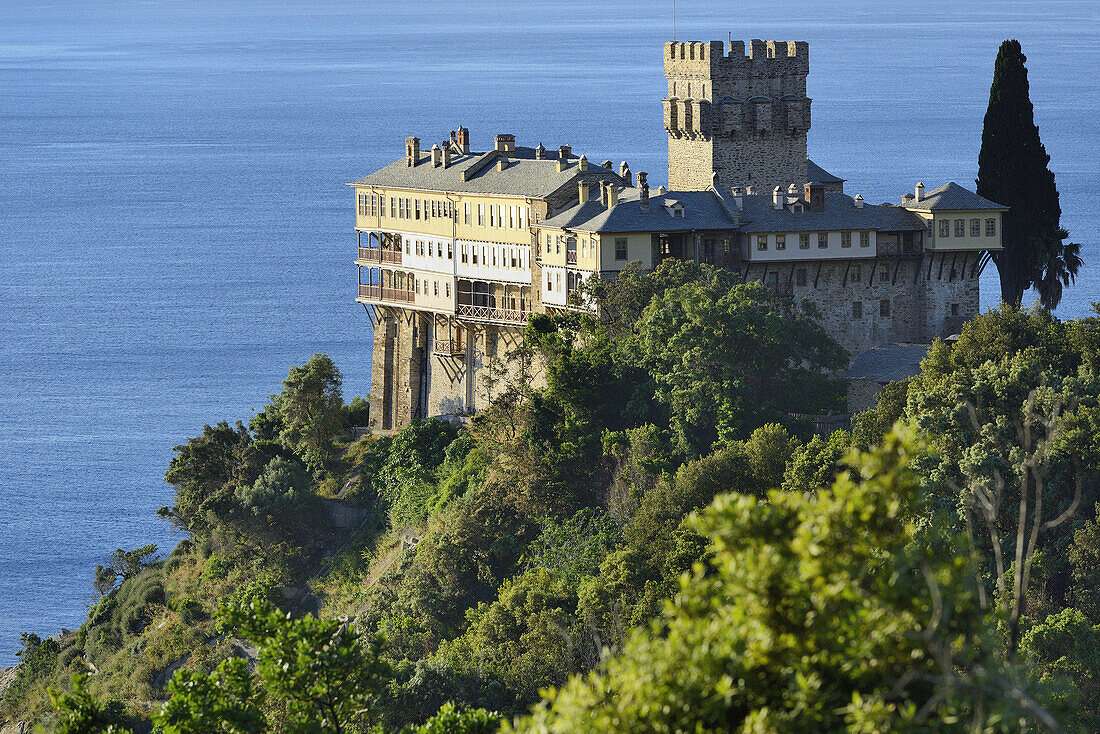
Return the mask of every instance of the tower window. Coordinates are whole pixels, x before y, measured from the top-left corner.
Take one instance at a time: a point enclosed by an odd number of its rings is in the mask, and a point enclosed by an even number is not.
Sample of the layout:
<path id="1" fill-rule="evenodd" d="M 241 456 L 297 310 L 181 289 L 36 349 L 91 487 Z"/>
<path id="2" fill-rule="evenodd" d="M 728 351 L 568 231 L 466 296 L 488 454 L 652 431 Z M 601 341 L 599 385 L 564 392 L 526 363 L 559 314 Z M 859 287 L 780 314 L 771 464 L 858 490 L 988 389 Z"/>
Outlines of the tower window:
<path id="1" fill-rule="evenodd" d="M 616 261 L 626 261 L 628 256 L 628 242 L 627 238 L 615 238 L 615 257 Z"/>
<path id="2" fill-rule="evenodd" d="M 768 248 L 768 235 L 757 235 L 757 247 L 758 251 L 766 251 Z"/>
<path id="3" fill-rule="evenodd" d="M 826 249 L 828 246 L 828 233 L 818 233 L 818 249 Z"/>
<path id="4" fill-rule="evenodd" d="M 861 283 L 861 267 L 858 265 L 853 265 L 851 268 L 849 281 L 852 283 Z"/>
<path id="5" fill-rule="evenodd" d="M 950 220 L 942 219 L 939 223 L 939 236 L 945 238 L 950 237 Z"/>
<path id="6" fill-rule="evenodd" d="M 870 233 L 867 231 L 860 231 L 860 247 L 869 247 L 870 243 Z"/>
<path id="7" fill-rule="evenodd" d="M 959 315 L 960 308 L 958 303 L 952 303 L 950 306 L 950 314 L 954 317 Z"/>
<path id="8" fill-rule="evenodd" d="M 890 317 L 891 311 L 891 304 L 890 300 L 886 299 L 882 299 L 879 304 L 880 308 L 879 307 L 880 316 L 884 318 Z"/>
<path id="9" fill-rule="evenodd" d="M 956 219 L 954 229 L 954 237 L 965 237 L 965 219 Z"/>
<path id="10" fill-rule="evenodd" d="M 801 233 L 799 236 L 799 245 L 800 249 L 809 249 L 810 243 L 809 233 Z"/>
<path id="11" fill-rule="evenodd" d="M 841 247 L 846 248 L 851 247 L 851 231 L 843 231 L 841 234 Z"/>
<path id="12" fill-rule="evenodd" d="M 996 237 L 996 218 L 989 218 L 985 220 L 985 237 Z"/>
<path id="13" fill-rule="evenodd" d="M 852 301 L 852 319 L 862 319 L 862 301 Z"/>
<path id="14" fill-rule="evenodd" d="M 981 236 L 981 223 L 979 219 L 975 218 L 970 220 L 970 236 L 975 238 Z"/>
<path id="15" fill-rule="evenodd" d="M 785 241 L 786 241 L 785 234 L 776 234 L 776 250 L 785 250 L 786 246 Z"/>

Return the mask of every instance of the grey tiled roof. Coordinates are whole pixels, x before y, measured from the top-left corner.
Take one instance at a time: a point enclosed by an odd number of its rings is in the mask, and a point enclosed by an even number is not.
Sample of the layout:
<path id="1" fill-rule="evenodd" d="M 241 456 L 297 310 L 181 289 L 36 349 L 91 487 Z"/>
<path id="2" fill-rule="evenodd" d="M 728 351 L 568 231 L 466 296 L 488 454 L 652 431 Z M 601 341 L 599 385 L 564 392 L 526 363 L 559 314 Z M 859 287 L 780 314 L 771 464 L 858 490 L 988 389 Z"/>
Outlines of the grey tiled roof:
<path id="1" fill-rule="evenodd" d="M 1008 209 L 1002 205 L 989 200 L 953 182 L 948 182 L 942 186 L 927 192 L 919 202 L 908 199 L 903 200 L 903 206 L 924 211 L 951 210 Z"/>
<path id="2" fill-rule="evenodd" d="M 445 168 L 432 166 L 430 155 L 422 152 L 419 165 L 408 167 L 403 157 L 352 183 L 354 185 L 366 185 L 424 190 L 539 197 L 547 196 L 576 177 L 580 172 L 577 158 L 569 158 L 567 169 L 558 172 L 557 151 L 547 151 L 548 158 L 538 160 L 534 158 L 533 149 L 523 148 L 508 154 L 508 165 L 502 172 L 496 169 L 497 152 L 471 153 L 451 158 L 451 163 Z M 606 179 L 622 184 L 619 175 L 589 161 L 587 176 L 596 179 Z M 468 181 L 464 179 L 464 172 L 473 169 Z"/>
<path id="3" fill-rule="evenodd" d="M 807 159 L 807 178 L 810 182 L 826 184 L 833 183 L 842 183 L 846 180 L 827 171 L 810 159 Z"/>
<path id="4" fill-rule="evenodd" d="M 834 231 L 843 229 L 889 231 L 924 230 L 926 225 L 916 215 L 899 206 L 866 204 L 861 208 L 857 208 L 852 197 L 842 193 L 830 192 L 825 194 L 825 207 L 820 211 L 803 210 L 793 212 L 785 208 L 778 210 L 773 208 L 771 195 L 744 196 L 742 232 L 756 232 Z"/>
<path id="5" fill-rule="evenodd" d="M 897 381 L 916 374 L 919 370 L 919 364 L 929 350 L 929 345 L 900 343 L 885 345 L 859 353 L 854 358 L 846 374 L 847 379 L 870 380 L 882 383 Z"/>
<path id="6" fill-rule="evenodd" d="M 737 222 L 729 215 L 716 195 L 710 191 L 679 191 L 658 195 L 651 195 L 648 207 L 644 209 L 638 198 L 639 191 L 636 187 L 621 190 L 618 204 L 609 211 L 596 199 L 566 210 L 544 221 L 541 226 L 572 229 L 589 232 L 661 232 L 703 230 L 731 230 L 737 228 Z M 674 202 L 683 206 L 683 216 L 673 216 L 669 208 Z"/>

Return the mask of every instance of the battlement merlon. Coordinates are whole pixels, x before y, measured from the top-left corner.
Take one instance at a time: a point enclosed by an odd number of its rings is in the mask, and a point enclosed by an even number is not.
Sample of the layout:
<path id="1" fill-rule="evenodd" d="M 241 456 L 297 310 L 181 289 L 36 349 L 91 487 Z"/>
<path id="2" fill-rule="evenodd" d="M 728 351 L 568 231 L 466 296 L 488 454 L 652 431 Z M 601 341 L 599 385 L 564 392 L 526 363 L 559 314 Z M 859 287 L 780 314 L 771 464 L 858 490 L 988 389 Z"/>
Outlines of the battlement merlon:
<path id="1" fill-rule="evenodd" d="M 746 73 L 757 70 L 761 73 L 786 75 L 791 74 L 807 75 L 809 71 L 809 42 L 752 39 L 748 45 L 743 41 L 731 41 L 727 50 L 725 43 L 721 41 L 678 41 L 666 42 L 664 46 L 664 69 L 666 74 L 712 77 L 732 72 Z"/>

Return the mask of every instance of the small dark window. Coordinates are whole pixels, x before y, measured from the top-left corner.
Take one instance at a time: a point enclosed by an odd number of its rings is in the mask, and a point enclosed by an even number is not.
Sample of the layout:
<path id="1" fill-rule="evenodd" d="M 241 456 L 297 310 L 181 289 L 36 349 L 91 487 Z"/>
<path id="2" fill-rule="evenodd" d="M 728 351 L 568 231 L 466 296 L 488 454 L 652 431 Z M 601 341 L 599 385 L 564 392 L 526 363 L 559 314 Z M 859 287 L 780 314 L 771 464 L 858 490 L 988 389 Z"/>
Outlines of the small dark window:
<path id="1" fill-rule="evenodd" d="M 618 261 L 626 261 L 628 256 L 628 240 L 625 238 L 615 238 L 615 259 Z"/>
<path id="2" fill-rule="evenodd" d="M 960 308 L 958 303 L 952 303 L 950 306 L 950 310 L 951 316 L 958 316 Z"/>
<path id="3" fill-rule="evenodd" d="M 853 301 L 852 304 L 852 319 L 862 319 L 862 305 L 863 305 L 861 301 Z"/>
<path id="4" fill-rule="evenodd" d="M 886 318 L 890 317 L 891 313 L 891 304 L 890 300 L 886 299 L 882 299 L 880 302 L 880 316 Z"/>

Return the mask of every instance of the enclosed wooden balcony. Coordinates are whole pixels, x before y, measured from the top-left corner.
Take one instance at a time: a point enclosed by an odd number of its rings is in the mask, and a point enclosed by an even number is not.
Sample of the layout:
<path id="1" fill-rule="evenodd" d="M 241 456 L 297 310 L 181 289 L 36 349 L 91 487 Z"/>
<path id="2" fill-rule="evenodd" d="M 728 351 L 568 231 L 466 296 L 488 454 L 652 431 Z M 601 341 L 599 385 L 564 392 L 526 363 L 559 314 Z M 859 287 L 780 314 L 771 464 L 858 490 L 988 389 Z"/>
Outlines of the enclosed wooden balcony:
<path id="1" fill-rule="evenodd" d="M 416 304 L 415 279 L 413 274 L 398 270 L 386 269 L 375 267 L 360 267 L 359 272 L 359 279 L 357 295 L 357 300 L 371 302 L 406 304 Z"/>
<path id="2" fill-rule="evenodd" d="M 472 321 L 513 325 L 523 325 L 532 313 L 531 308 L 530 287 L 511 284 L 487 281 L 459 279 L 458 285 L 456 313 L 459 318 Z"/>
<path id="3" fill-rule="evenodd" d="M 399 249 L 388 249 L 373 247 L 364 247 L 360 246 L 358 249 L 358 260 L 368 263 L 375 263 L 398 264 L 402 264 L 402 251 Z"/>
<path id="4" fill-rule="evenodd" d="M 456 339 L 435 339 L 433 347 L 433 353 L 442 356 L 463 356 L 466 352 L 464 343 L 460 340 Z"/>

